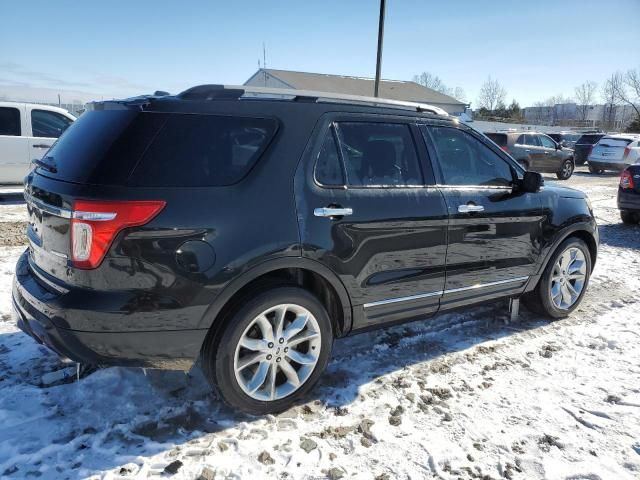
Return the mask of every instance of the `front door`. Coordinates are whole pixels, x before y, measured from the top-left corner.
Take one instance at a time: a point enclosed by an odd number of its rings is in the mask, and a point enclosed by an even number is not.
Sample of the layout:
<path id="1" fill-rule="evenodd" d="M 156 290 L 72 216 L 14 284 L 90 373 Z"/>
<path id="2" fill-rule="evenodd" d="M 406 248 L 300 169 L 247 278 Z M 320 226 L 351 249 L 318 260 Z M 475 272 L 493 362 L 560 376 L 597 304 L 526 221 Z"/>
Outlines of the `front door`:
<path id="1" fill-rule="evenodd" d="M 529 278 L 534 272 L 541 245 L 542 206 L 538 195 L 514 190 L 513 183 L 516 170 L 500 151 L 491 147 L 483 141 L 481 136 L 469 129 L 440 126 L 422 126 L 425 138 L 433 150 L 438 161 L 440 187 L 445 197 L 449 213 L 448 241 L 446 279 L 444 294 L 441 304 L 443 308 L 453 307 L 473 299 L 482 300 L 521 292 Z"/>
<path id="2" fill-rule="evenodd" d="M 327 117 L 317 133 L 296 176 L 296 198 L 303 255 L 322 263 L 338 275 L 348 290 L 354 307 L 354 329 L 363 328 L 389 321 L 423 318 L 437 311 L 444 286 L 447 224 L 447 209 L 442 194 L 434 185 L 434 177 L 429 163 L 425 161 L 426 149 L 417 128 L 401 119 L 359 116 L 353 117 Z"/>
<path id="3" fill-rule="evenodd" d="M 545 135 L 538 135 L 541 144 L 544 152 L 544 161 L 543 166 L 545 172 L 556 172 L 561 170 L 563 158 L 562 159 L 561 151 L 556 148 L 556 144 L 553 139 Z"/>

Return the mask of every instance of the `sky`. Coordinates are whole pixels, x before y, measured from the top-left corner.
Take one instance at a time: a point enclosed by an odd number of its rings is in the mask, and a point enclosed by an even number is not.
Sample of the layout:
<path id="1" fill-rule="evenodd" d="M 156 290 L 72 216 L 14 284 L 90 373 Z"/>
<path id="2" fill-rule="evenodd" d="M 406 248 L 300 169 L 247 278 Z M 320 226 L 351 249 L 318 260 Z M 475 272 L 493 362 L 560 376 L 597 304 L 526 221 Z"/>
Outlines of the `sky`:
<path id="1" fill-rule="evenodd" d="M 61 95 L 62 102 L 129 96 L 161 90 L 175 93 L 201 83 L 243 84 L 257 69 L 264 41 L 268 68 L 370 77 L 375 76 L 379 0 L 268 1 L 151 1 L 111 0 L 107 2 L 30 0 L 23 2 L 7 1 L 0 9 L 3 20 L 0 32 L 0 98 L 35 101 Z M 473 108 L 480 88 L 489 75 L 497 80 L 507 89 L 507 102 L 516 99 L 522 107 L 555 95 L 573 96 L 575 86 L 589 79 L 600 84 L 614 71 L 640 67 L 640 0 L 539 0 L 535 1 L 471 0 L 387 0 L 382 75 L 383 79 L 408 80 L 425 70 L 439 76 L 449 87 L 462 87 Z"/>

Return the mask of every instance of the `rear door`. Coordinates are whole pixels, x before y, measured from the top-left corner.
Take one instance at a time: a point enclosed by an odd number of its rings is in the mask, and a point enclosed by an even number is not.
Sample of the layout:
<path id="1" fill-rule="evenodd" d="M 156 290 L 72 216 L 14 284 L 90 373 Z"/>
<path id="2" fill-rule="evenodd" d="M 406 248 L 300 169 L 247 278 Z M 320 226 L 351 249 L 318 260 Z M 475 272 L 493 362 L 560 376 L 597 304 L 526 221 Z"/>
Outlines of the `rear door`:
<path id="1" fill-rule="evenodd" d="M 427 316 L 437 311 L 444 286 L 447 224 L 447 209 L 442 194 L 434 185 L 434 176 L 429 162 L 425 161 L 427 153 L 417 128 L 401 117 L 359 116 L 327 116 L 317 131 L 296 176 L 296 198 L 303 255 L 326 265 L 338 275 L 349 291 L 354 308 L 354 328 L 362 328 L 388 321 Z"/>
<path id="2" fill-rule="evenodd" d="M 28 139 L 24 134 L 24 123 L 25 110 L 23 106 L 0 107 L 0 184 L 11 183 L 21 183 L 25 175 L 29 164 L 28 147 Z"/>
<path id="3" fill-rule="evenodd" d="M 524 135 L 524 141 L 525 151 L 531 160 L 529 167 L 530 170 L 541 172 L 545 163 L 545 157 L 543 147 L 537 134 L 528 133 Z"/>
<path id="4" fill-rule="evenodd" d="M 29 130 L 29 161 L 40 160 L 53 144 L 60 136 L 73 122 L 73 120 L 57 112 L 30 107 L 26 108 L 30 119 Z"/>
<path id="5" fill-rule="evenodd" d="M 517 173 L 514 166 L 496 150 L 483 141 L 475 132 L 449 126 L 422 126 L 425 139 L 431 146 L 438 161 L 439 168 L 436 173 L 448 207 L 449 217 L 446 284 L 441 305 L 445 309 L 472 301 L 520 293 L 534 271 L 540 251 L 542 214 L 541 204 L 538 194 L 513 191 L 513 178 Z"/>

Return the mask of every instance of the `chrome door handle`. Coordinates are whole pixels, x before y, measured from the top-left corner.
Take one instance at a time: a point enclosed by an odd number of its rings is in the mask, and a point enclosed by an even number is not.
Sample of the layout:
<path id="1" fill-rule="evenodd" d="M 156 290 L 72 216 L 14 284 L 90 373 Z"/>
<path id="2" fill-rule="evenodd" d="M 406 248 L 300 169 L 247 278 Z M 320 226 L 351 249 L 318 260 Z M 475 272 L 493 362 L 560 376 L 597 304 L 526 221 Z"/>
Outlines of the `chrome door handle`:
<path id="1" fill-rule="evenodd" d="M 459 205 L 458 208 L 458 212 L 461 213 L 484 212 L 484 206 L 480 205 L 471 205 L 468 204 L 464 205 Z"/>
<path id="2" fill-rule="evenodd" d="M 353 208 L 327 207 L 323 207 L 321 208 L 314 208 L 314 216 L 319 217 L 337 217 L 348 216 L 353 214 Z"/>

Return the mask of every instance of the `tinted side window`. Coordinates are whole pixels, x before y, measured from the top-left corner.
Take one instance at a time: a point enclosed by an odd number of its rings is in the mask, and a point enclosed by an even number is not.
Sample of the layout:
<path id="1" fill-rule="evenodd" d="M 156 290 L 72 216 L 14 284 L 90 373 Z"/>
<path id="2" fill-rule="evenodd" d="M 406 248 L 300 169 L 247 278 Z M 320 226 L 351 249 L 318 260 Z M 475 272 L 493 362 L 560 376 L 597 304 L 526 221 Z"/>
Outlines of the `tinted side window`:
<path id="1" fill-rule="evenodd" d="M 511 168 L 507 162 L 501 158 L 488 147 L 469 134 L 459 129 L 448 127 L 430 127 L 439 159 L 445 183 L 449 185 L 465 185 L 510 186 L 513 180 Z"/>
<path id="2" fill-rule="evenodd" d="M 68 118 L 58 113 L 42 110 L 32 110 L 31 113 L 32 133 L 34 137 L 58 138 L 73 122 Z"/>
<path id="3" fill-rule="evenodd" d="M 423 179 L 415 146 L 409 125 L 399 124 L 356 122 L 340 122 L 339 129 L 340 146 L 344 161 L 348 185 L 355 186 L 400 186 L 423 185 Z"/>
<path id="4" fill-rule="evenodd" d="M 553 140 L 545 135 L 538 135 L 539 139 L 543 147 L 555 149 L 557 144 L 553 142 Z"/>
<path id="5" fill-rule="evenodd" d="M 531 134 L 526 134 L 525 137 L 525 145 L 534 146 L 541 146 L 540 142 L 537 135 Z"/>
<path id="6" fill-rule="evenodd" d="M 222 186 L 234 184 L 243 178 L 250 170 L 264 150 L 276 131 L 276 121 L 268 119 L 232 117 L 211 115 L 175 114 L 170 116 L 136 167 L 130 179 L 132 184 L 148 186 Z"/>
<path id="7" fill-rule="evenodd" d="M 331 127 L 325 136 L 324 141 L 318 156 L 315 168 L 315 178 L 320 184 L 328 186 L 341 186 L 345 184 L 344 175 L 341 162 L 339 156 L 333 127 Z"/>
<path id="8" fill-rule="evenodd" d="M 486 136 L 499 146 L 503 147 L 507 146 L 507 136 L 506 134 L 494 133 L 485 133 Z"/>
<path id="9" fill-rule="evenodd" d="M 525 145 L 526 143 L 525 135 L 523 134 L 517 138 L 517 139 L 515 143 L 521 145 Z"/>
<path id="10" fill-rule="evenodd" d="M 20 119 L 20 114 L 19 110 L 15 108 L 5 107 L 0 107 L 0 135 L 13 136 L 21 136 Z"/>

